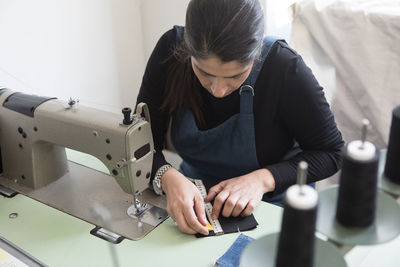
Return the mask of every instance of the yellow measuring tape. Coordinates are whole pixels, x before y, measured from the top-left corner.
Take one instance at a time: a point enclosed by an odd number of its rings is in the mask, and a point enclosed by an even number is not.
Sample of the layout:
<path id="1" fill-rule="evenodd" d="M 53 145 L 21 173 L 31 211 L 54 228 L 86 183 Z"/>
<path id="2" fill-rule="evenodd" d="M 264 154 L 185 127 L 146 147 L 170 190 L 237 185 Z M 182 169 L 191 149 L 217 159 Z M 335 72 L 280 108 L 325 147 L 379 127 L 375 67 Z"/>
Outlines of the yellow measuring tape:
<path id="1" fill-rule="evenodd" d="M 211 214 L 212 216 L 212 207 L 211 203 L 203 203 L 205 204 L 205 208 L 206 214 L 208 218 L 209 222 L 207 226 L 205 227 L 209 230 L 210 230 L 214 231 L 215 235 L 220 235 L 224 234 L 223 230 L 218 219 L 212 219 Z M 199 190 L 203 198 L 205 198 L 207 195 L 206 189 L 202 181 L 203 180 L 195 179 L 194 178 L 194 182 L 196 186 Z"/>

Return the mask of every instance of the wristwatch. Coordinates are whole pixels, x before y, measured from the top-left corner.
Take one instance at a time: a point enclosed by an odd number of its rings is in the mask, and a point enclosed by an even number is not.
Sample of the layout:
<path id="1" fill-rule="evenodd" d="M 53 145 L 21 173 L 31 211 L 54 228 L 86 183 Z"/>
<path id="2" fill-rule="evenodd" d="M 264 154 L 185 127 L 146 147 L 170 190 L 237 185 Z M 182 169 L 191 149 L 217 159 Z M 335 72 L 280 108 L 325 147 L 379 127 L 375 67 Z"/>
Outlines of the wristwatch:
<path id="1" fill-rule="evenodd" d="M 166 164 L 168 165 L 165 165 L 161 168 L 160 169 L 156 174 L 153 180 L 153 188 L 154 192 L 158 195 L 164 195 L 164 193 L 161 186 L 161 179 L 163 175 L 168 169 L 173 168 L 170 164 Z"/>

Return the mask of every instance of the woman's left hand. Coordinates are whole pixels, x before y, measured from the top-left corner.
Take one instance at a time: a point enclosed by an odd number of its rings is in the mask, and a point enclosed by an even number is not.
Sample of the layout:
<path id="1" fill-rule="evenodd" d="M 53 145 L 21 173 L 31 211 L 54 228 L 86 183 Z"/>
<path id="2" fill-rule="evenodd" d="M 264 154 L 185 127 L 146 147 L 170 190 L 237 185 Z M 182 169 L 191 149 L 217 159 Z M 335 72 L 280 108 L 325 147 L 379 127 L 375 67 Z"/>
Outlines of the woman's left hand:
<path id="1" fill-rule="evenodd" d="M 206 202 L 211 202 L 214 198 L 212 217 L 214 219 L 218 218 L 223 206 L 222 215 L 226 217 L 232 216 L 236 217 L 240 215 L 243 216 L 247 216 L 251 215 L 258 203 L 261 201 L 263 194 L 274 190 L 275 186 L 275 181 L 271 172 L 267 169 L 260 169 L 239 177 L 229 179 L 221 182 L 210 189 L 205 201 Z"/>

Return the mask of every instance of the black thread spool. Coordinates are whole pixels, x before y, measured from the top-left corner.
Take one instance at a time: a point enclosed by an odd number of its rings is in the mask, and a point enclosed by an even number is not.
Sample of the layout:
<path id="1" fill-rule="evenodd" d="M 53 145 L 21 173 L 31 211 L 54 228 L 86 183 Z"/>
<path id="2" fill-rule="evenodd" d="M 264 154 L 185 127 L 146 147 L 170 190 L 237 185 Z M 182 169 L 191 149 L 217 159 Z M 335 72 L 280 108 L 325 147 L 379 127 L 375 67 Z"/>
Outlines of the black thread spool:
<path id="1" fill-rule="evenodd" d="M 285 197 L 285 203 L 280 234 L 278 244 L 278 250 L 276 258 L 276 267 L 312 267 L 314 263 L 315 232 L 317 213 L 318 195 L 315 189 L 305 184 L 307 175 L 307 163 L 301 162 L 298 169 L 298 184 L 290 187 L 287 191 Z"/>
<path id="2" fill-rule="evenodd" d="M 369 122 L 364 120 L 363 134 L 362 140 L 351 141 L 345 148 L 343 154 L 343 162 L 338 197 L 337 201 L 336 218 L 338 222 L 347 227 L 366 227 L 371 225 L 375 220 L 377 185 L 379 154 L 372 143 L 365 141 L 366 133 Z"/>
<path id="3" fill-rule="evenodd" d="M 400 106 L 393 109 L 391 126 L 389 138 L 388 148 L 386 157 L 386 161 L 384 173 L 387 178 L 396 184 L 400 184 Z"/>

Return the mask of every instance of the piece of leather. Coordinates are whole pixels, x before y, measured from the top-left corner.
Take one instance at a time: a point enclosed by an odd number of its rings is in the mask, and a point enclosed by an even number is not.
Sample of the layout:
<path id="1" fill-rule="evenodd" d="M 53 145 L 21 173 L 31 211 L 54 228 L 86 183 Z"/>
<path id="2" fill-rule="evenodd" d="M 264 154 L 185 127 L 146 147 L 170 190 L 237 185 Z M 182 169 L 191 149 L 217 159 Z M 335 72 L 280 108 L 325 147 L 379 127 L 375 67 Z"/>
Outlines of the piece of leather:
<path id="1" fill-rule="evenodd" d="M 227 218 L 220 215 L 218 219 L 224 232 L 224 234 L 247 231 L 256 228 L 258 224 L 254 216 L 252 215 L 244 217 L 239 216 L 237 217 L 232 217 L 232 216 Z M 198 233 L 197 232 L 196 237 L 200 237 L 215 236 L 215 232 L 211 231 L 210 230 L 209 235 L 205 235 Z"/>

